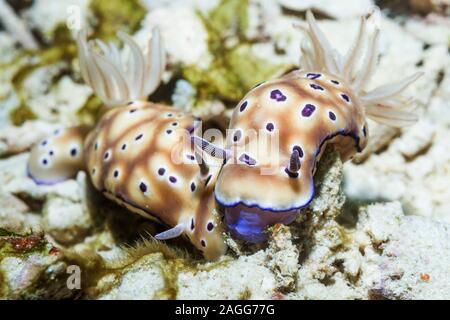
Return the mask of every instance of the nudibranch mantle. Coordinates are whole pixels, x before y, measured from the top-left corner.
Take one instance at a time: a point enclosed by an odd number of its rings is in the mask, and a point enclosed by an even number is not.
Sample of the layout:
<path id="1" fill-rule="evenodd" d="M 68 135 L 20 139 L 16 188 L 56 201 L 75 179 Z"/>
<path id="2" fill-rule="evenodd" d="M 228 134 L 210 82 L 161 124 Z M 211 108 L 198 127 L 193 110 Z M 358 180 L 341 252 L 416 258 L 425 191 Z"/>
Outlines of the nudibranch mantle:
<path id="1" fill-rule="evenodd" d="M 250 242 L 259 242 L 268 239 L 264 232 L 267 227 L 276 223 L 290 223 L 314 198 L 314 183 L 313 178 L 317 164 L 327 144 L 333 144 L 343 161 L 349 160 L 355 153 L 363 150 L 367 144 L 368 134 L 367 118 L 393 126 L 402 126 L 412 124 L 418 119 L 415 115 L 402 110 L 409 102 L 400 96 L 404 89 L 421 75 L 416 74 L 399 82 L 386 85 L 367 92 L 366 87 L 375 69 L 378 53 L 378 29 L 374 32 L 364 55 L 361 69 L 355 72 L 354 67 L 359 59 L 367 22 L 366 18 L 361 18 L 361 26 L 355 42 L 345 57 L 341 57 L 331 46 L 317 25 L 312 13 L 307 11 L 308 28 L 303 28 L 307 39 L 302 45 L 301 69 L 257 86 L 249 92 L 235 108 L 229 126 L 231 132 L 222 153 L 227 155 L 214 192 L 229 228 L 234 235 Z M 208 150 L 221 149 L 212 144 Z"/>
<path id="2" fill-rule="evenodd" d="M 237 160 L 225 163 L 216 186 L 215 197 L 222 206 L 231 207 L 240 204 L 261 209 L 279 212 L 300 209 L 309 203 L 313 196 L 313 176 L 315 172 L 316 163 L 320 158 L 327 143 L 334 143 L 344 161 L 351 157 L 355 150 L 362 150 L 367 142 L 367 131 L 363 109 L 358 107 L 358 100 L 339 78 L 324 73 L 295 71 L 284 77 L 264 83 L 247 94 L 231 116 L 230 128 L 234 134 L 227 139 L 227 149 L 232 150 Z M 299 171 L 290 173 L 288 169 L 293 151 L 297 151 L 300 163 Z M 271 150 L 270 146 L 261 146 L 272 139 L 277 143 L 275 150 Z M 246 135 L 247 132 L 257 132 L 257 136 Z M 261 197 L 261 190 L 258 186 L 264 187 L 264 197 Z M 248 162 L 247 157 L 254 160 L 254 164 Z M 278 191 L 283 187 L 283 192 Z"/>

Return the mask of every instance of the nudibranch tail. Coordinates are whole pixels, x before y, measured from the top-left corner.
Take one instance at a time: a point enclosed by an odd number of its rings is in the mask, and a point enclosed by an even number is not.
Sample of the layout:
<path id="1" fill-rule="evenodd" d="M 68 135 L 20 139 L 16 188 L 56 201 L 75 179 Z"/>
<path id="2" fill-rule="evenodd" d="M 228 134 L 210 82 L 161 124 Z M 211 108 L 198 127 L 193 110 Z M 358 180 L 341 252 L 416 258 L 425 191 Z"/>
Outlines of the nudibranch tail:
<path id="1" fill-rule="evenodd" d="M 28 162 L 27 169 L 27 173 L 30 178 L 38 184 L 49 185 L 63 181 L 74 176 L 80 170 L 84 169 L 84 163 L 83 142 L 89 128 L 82 126 L 65 129 L 57 130 L 50 136 L 45 138 L 32 148 Z"/>
<path id="2" fill-rule="evenodd" d="M 88 85 L 93 89 L 95 93 L 103 102 L 107 106 L 112 107 L 125 105 L 130 101 L 140 100 L 145 101 L 148 95 L 152 93 L 159 85 L 165 66 L 165 55 L 162 40 L 160 36 L 159 29 L 154 28 L 152 32 L 152 36 L 148 43 L 146 51 L 140 49 L 134 40 L 127 34 L 119 32 L 118 37 L 123 41 L 126 46 L 121 52 L 117 46 L 112 43 L 105 43 L 99 40 L 87 42 L 85 30 L 81 30 L 77 37 L 80 71 L 83 78 Z"/>

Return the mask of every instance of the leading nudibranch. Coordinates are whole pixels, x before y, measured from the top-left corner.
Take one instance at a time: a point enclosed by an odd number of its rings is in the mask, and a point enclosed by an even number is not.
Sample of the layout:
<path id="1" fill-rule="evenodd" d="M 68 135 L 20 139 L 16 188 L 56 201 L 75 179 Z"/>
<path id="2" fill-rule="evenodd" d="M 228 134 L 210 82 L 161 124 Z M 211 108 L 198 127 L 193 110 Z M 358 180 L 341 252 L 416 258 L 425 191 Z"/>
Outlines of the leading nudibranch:
<path id="1" fill-rule="evenodd" d="M 70 128 L 46 139 L 33 148 L 28 165 L 29 176 L 39 184 L 51 184 L 67 179 L 83 168 L 87 170 L 95 187 L 104 193 L 106 197 L 147 218 L 153 219 L 168 225 L 170 229 L 155 236 L 160 241 L 185 234 L 207 259 L 214 259 L 224 253 L 225 248 L 219 216 L 216 211 L 213 190 L 220 166 L 207 166 L 218 161 L 208 156 L 198 163 L 198 153 L 188 137 L 196 132 L 198 120 L 191 115 L 166 106 L 145 101 L 147 96 L 156 89 L 160 82 L 165 63 L 163 46 L 158 32 L 155 28 L 146 53 L 142 52 L 136 43 L 127 34 L 118 34 L 128 47 L 131 56 L 122 56 L 116 46 L 99 41 L 95 42 L 99 50 L 94 49 L 94 43 L 87 43 L 85 34 L 81 31 L 77 39 L 81 75 L 107 107 L 113 107 L 103 115 L 96 127 L 88 134 L 85 128 Z"/>
<path id="2" fill-rule="evenodd" d="M 366 26 L 366 19 L 361 17 L 361 26 L 355 42 L 344 59 L 332 47 L 317 25 L 311 12 L 307 12 L 308 27 L 305 31 L 308 41 L 302 47 L 302 69 L 257 86 L 246 95 L 234 110 L 229 127 L 232 134 L 228 138 L 224 149 L 213 145 L 202 139 L 193 138 L 197 145 L 209 153 L 222 156 L 225 161 L 215 187 L 215 197 L 225 216 L 226 224 L 234 235 L 250 242 L 266 241 L 265 227 L 278 223 L 290 224 L 295 219 L 301 209 L 308 205 L 314 196 L 313 178 L 317 164 L 327 144 L 334 144 L 344 162 L 366 147 L 368 136 L 366 117 L 388 125 L 399 126 L 415 123 L 417 116 L 398 109 L 404 104 L 399 94 L 421 75 L 416 74 L 399 82 L 383 86 L 370 91 L 364 89 L 374 71 L 377 59 L 378 30 L 375 31 L 369 43 L 361 70 L 354 72 L 355 61 L 359 58 Z M 269 141 L 275 141 L 279 145 L 271 145 Z"/>

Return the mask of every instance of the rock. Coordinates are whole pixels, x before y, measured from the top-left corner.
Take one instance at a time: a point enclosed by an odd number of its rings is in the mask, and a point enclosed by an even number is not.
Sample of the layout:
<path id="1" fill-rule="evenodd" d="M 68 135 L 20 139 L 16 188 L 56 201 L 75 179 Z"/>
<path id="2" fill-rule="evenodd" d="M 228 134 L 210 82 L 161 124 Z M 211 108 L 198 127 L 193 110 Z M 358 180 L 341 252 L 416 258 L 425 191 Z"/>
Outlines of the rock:
<path id="1" fill-rule="evenodd" d="M 41 217 L 38 213 L 32 213 L 31 210 L 26 203 L 17 197 L 10 194 L 0 194 L 0 211 L 0 229 L 4 229 L 17 234 L 25 234 L 38 233 L 42 232 Z"/>
<path id="2" fill-rule="evenodd" d="M 0 299 L 61 299 L 73 297 L 78 291 L 71 291 L 67 285 L 67 271 L 68 264 L 63 260 L 63 256 L 59 254 L 57 249 L 47 242 L 40 236 L 17 236 L 0 235 L 0 280 Z"/>
<path id="3" fill-rule="evenodd" d="M 162 270 L 166 262 L 162 254 L 156 253 L 145 256 L 138 260 L 130 266 L 123 269 L 119 274 L 115 273 L 109 273 L 104 276 L 98 281 L 96 290 L 100 291 L 98 298 L 104 300 L 133 300 L 137 299 L 141 300 L 154 299 L 157 292 L 164 289 L 165 283 Z"/>
<path id="4" fill-rule="evenodd" d="M 269 240 L 268 257 L 268 266 L 274 274 L 277 282 L 276 289 L 279 292 L 289 292 L 295 289 L 297 284 L 297 274 L 299 266 L 299 251 L 296 245 L 292 241 L 292 235 L 288 227 L 283 225 L 275 225 L 272 229 L 271 239 Z"/>
<path id="5" fill-rule="evenodd" d="M 55 130 L 61 128 L 61 125 L 48 123 L 40 120 L 33 121 L 27 121 L 20 127 L 11 125 L 7 125 L 1 128 L 0 129 L 0 156 L 5 155 L 11 155 L 26 151 L 39 141 L 50 134 Z M 20 136 L 20 140 L 16 138 Z"/>
<path id="6" fill-rule="evenodd" d="M 358 225 L 358 229 L 362 229 L 370 236 L 372 244 L 379 250 L 380 257 L 376 264 L 378 268 L 377 274 L 378 278 L 369 289 L 369 295 L 373 298 L 402 299 L 449 299 L 450 291 L 447 266 L 450 259 L 449 241 L 450 237 L 450 225 L 439 223 L 430 219 L 414 216 L 404 216 L 398 203 L 390 205 L 376 205 L 368 207 L 366 211 L 362 211 Z M 433 237 L 428 236 L 431 232 Z"/>
<path id="7" fill-rule="evenodd" d="M 430 121 L 424 120 L 418 123 L 405 133 L 401 138 L 397 140 L 394 146 L 398 148 L 399 152 L 408 160 L 412 159 L 427 148 L 431 146 L 434 138 L 435 129 L 433 125 Z"/>
<path id="8" fill-rule="evenodd" d="M 57 64 L 39 68 L 30 75 L 24 82 L 23 86 L 27 88 L 26 95 L 27 103 L 32 111 L 38 118 L 49 121 L 57 121 L 65 126 L 69 126 L 78 124 L 76 114 L 85 104 L 92 92 L 90 88 L 83 84 L 77 84 L 67 76 L 63 76 L 61 80 L 53 85 L 53 77 L 60 73 L 65 64 Z"/>
<path id="9" fill-rule="evenodd" d="M 265 264 L 267 257 L 264 251 L 260 251 L 250 256 L 241 256 L 237 260 L 228 262 L 225 261 L 221 264 L 217 265 L 213 268 L 206 265 L 204 270 L 199 270 L 192 272 L 183 272 L 178 275 L 178 292 L 177 299 L 208 299 L 269 299 L 274 293 L 276 286 L 275 276 Z"/>
<path id="10" fill-rule="evenodd" d="M 55 2 L 48 0 L 39 0 L 33 1 L 33 5 L 23 14 L 31 27 L 38 30 L 44 36 L 45 40 L 49 42 L 53 39 L 54 33 L 57 27 L 61 25 L 65 25 L 71 15 L 77 15 L 73 18 L 77 18 L 81 19 L 79 22 L 82 27 L 85 23 L 87 18 L 87 12 L 89 12 L 89 0 L 62 0 Z"/>
<path id="11" fill-rule="evenodd" d="M 411 19 L 406 22 L 404 29 L 422 41 L 428 44 L 442 44 L 446 45 L 448 43 L 448 39 L 450 35 L 449 26 L 450 22 L 441 18 L 437 18 L 431 19 L 431 17 L 427 19 Z"/>

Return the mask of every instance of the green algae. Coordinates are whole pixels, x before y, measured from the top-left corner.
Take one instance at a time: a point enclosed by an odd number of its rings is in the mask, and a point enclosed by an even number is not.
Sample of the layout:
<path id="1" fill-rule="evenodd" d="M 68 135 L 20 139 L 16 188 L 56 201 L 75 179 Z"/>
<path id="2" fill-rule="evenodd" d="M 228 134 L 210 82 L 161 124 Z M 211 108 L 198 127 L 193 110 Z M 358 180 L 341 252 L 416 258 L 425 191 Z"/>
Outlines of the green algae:
<path id="1" fill-rule="evenodd" d="M 196 101 L 219 99 L 227 105 L 233 106 L 255 85 L 287 70 L 289 66 L 271 63 L 257 56 L 252 52 L 251 41 L 245 37 L 248 26 L 248 0 L 222 0 L 220 4 L 206 15 L 198 14 L 208 34 L 208 49 L 213 59 L 210 65 L 206 70 L 193 65 L 181 67 L 181 76 L 196 88 Z"/>
<path id="2" fill-rule="evenodd" d="M 27 97 L 27 89 L 24 85 L 24 83 L 31 74 L 40 68 L 60 63 L 64 63 L 68 66 L 71 65 L 72 60 L 76 57 L 77 49 L 75 44 L 73 41 L 69 31 L 63 23 L 55 28 L 54 35 L 55 45 L 51 45 L 34 52 L 28 52 L 16 63 L 20 63 L 26 61 L 14 74 L 11 81 L 14 89 L 17 94 L 19 101 L 19 106 L 10 111 L 10 120 L 15 125 L 21 125 L 26 121 L 36 119 L 36 115 L 32 111 L 28 104 Z M 59 78 L 57 75 L 51 83 L 56 83 Z"/>
<path id="3" fill-rule="evenodd" d="M 94 36 L 106 40 L 114 40 L 118 31 L 121 30 L 129 33 L 133 33 L 137 31 L 143 18 L 146 16 L 146 9 L 140 4 L 138 0 L 117 0 L 113 1 L 95 0 L 91 0 L 90 5 L 90 9 L 96 18 L 98 22 L 94 29 L 95 31 Z"/>
<path id="4" fill-rule="evenodd" d="M 19 126 L 25 122 L 29 120 L 33 120 L 37 118 L 37 117 L 34 113 L 29 107 L 29 106 L 23 103 L 20 106 L 14 109 L 10 112 L 10 119 L 13 125 Z"/>
<path id="5" fill-rule="evenodd" d="M 252 295 L 251 291 L 247 286 L 239 295 L 238 301 L 239 300 L 250 300 L 250 299 Z"/>
<path id="6" fill-rule="evenodd" d="M 80 109 L 77 113 L 77 115 L 81 123 L 88 125 L 94 125 L 101 116 L 102 115 L 101 108 L 103 104 L 102 103 L 100 99 L 95 95 L 91 95 L 86 102 Z"/>

